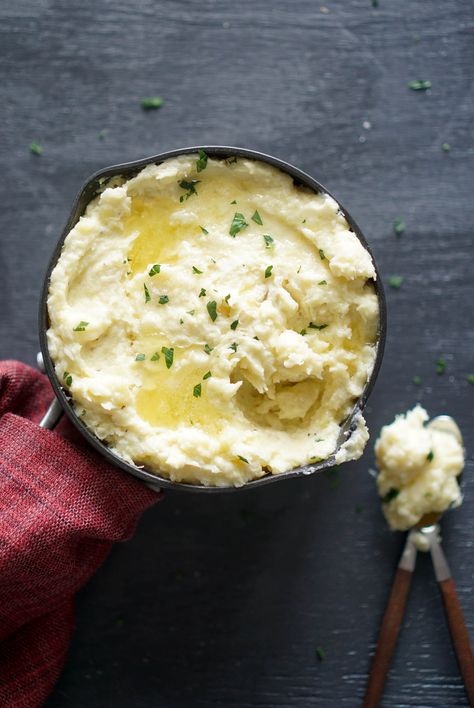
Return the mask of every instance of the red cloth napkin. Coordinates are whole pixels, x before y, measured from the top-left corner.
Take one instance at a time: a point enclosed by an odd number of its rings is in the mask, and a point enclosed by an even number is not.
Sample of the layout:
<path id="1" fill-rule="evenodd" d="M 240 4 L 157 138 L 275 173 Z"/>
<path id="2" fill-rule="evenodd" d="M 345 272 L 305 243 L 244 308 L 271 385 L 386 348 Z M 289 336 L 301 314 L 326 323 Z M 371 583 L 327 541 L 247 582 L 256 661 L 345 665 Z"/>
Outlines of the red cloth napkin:
<path id="1" fill-rule="evenodd" d="M 105 559 L 114 541 L 124 541 L 130 537 L 142 512 L 159 500 L 161 496 L 137 480 L 110 465 L 85 444 L 69 422 L 64 419 L 54 432 L 39 428 L 37 424 L 54 396 L 46 376 L 23 364 L 11 361 L 0 364 L 0 708 L 33 708 L 42 704 L 50 692 L 62 669 L 74 625 L 74 595 Z"/>

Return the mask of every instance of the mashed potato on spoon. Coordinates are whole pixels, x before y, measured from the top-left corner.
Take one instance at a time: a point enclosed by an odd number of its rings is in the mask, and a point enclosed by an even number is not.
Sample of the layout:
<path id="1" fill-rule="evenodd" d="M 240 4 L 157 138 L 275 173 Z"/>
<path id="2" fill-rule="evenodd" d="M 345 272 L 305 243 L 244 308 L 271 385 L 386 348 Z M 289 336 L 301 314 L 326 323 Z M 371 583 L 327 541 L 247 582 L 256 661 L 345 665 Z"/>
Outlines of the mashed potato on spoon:
<path id="1" fill-rule="evenodd" d="M 340 429 L 362 391 L 374 365 L 379 317 L 373 262 L 331 198 L 296 186 L 289 176 L 263 162 L 245 159 L 210 159 L 202 151 L 145 167 L 133 179 L 113 181 L 89 206 L 65 240 L 62 253 L 52 273 L 48 301 L 49 318 L 48 347 L 57 372 L 84 423 L 120 457 L 175 480 L 210 485 L 241 485 L 249 480 L 325 459 L 334 453 Z M 361 455 L 368 434 L 358 435 L 349 457 Z"/>

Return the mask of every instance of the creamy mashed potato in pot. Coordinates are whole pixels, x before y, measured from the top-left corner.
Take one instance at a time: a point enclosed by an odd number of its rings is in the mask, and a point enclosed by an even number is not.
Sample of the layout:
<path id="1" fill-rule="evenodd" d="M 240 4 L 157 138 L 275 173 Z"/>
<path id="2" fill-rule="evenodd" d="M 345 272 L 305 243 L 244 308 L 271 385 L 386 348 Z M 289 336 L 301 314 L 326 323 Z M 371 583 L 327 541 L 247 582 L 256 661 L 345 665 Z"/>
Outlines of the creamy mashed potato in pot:
<path id="1" fill-rule="evenodd" d="M 382 500 L 383 512 L 391 528 L 395 530 L 406 530 L 418 523 L 425 515 L 443 511 L 452 506 L 460 506 L 462 498 L 457 478 L 464 466 L 464 452 L 461 442 L 450 432 L 427 425 L 429 418 L 425 409 L 418 405 L 405 414 L 397 415 L 393 423 L 383 427 L 375 445 L 376 461 L 380 472 L 377 478 L 378 489 Z"/>
<path id="2" fill-rule="evenodd" d="M 145 167 L 134 178 L 110 181 L 67 236 L 50 281 L 48 346 L 59 380 L 70 393 L 76 411 L 89 429 L 121 458 L 178 481 L 208 485 L 243 485 L 246 481 L 324 460 L 334 453 L 342 425 L 363 390 L 374 366 L 379 317 L 374 264 L 331 197 L 296 186 L 290 176 L 263 162 L 243 158 L 211 159 L 203 151 Z M 346 444 L 340 460 L 360 457 L 368 437 L 364 420 L 360 417 L 352 444 Z"/>

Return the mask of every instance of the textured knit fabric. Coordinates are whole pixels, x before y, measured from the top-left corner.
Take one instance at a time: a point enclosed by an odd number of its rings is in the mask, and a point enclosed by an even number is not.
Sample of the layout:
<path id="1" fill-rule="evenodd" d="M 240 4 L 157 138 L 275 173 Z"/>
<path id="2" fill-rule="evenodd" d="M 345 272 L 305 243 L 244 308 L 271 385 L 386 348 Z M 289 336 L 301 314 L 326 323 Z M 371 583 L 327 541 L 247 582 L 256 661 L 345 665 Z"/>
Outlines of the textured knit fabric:
<path id="1" fill-rule="evenodd" d="M 64 419 L 54 432 L 39 428 L 38 423 L 54 395 L 45 376 L 19 362 L 0 362 L 0 708 L 33 708 L 42 704 L 50 692 L 62 668 L 73 629 L 74 595 L 104 560 L 113 542 L 130 539 L 140 514 L 159 500 L 160 496 L 132 477 L 111 466 L 84 443 L 68 421 Z"/>

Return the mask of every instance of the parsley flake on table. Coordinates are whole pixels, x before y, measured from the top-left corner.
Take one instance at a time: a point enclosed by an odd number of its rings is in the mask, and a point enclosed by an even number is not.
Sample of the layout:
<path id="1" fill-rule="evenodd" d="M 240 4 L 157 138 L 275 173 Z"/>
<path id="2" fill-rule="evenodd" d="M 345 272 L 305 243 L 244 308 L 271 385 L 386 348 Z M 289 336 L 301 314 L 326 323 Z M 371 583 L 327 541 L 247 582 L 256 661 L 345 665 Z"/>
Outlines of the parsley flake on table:
<path id="1" fill-rule="evenodd" d="M 310 322 L 308 326 L 311 329 L 321 330 L 329 326 L 328 325 L 327 323 L 326 323 L 318 325 L 318 324 L 311 322 Z"/>
<path id="2" fill-rule="evenodd" d="M 80 321 L 79 324 L 74 327 L 73 330 L 78 332 L 85 331 L 86 328 L 89 324 L 89 322 L 84 321 Z"/>
<path id="3" fill-rule="evenodd" d="M 168 296 L 164 294 L 159 297 L 159 304 L 163 305 L 168 303 L 169 302 L 169 298 Z"/>
<path id="4" fill-rule="evenodd" d="M 316 647 L 315 651 L 316 659 L 317 657 L 318 661 L 322 661 L 326 658 L 326 654 L 323 648 L 321 647 Z"/>
<path id="5" fill-rule="evenodd" d="M 151 277 L 152 277 L 155 275 L 160 273 L 161 269 L 161 265 L 159 264 L 154 264 L 149 271 L 148 275 Z"/>
<path id="6" fill-rule="evenodd" d="M 356 504 L 355 508 L 355 512 L 358 514 L 362 513 L 364 506 L 360 504 Z"/>
<path id="7" fill-rule="evenodd" d="M 151 357 L 150 361 L 158 361 L 160 357 L 159 353 L 157 352 L 155 352 Z"/>
<path id="8" fill-rule="evenodd" d="M 320 248 L 319 251 L 319 255 L 321 260 L 324 260 L 326 257 L 324 252 L 323 249 Z"/>
<path id="9" fill-rule="evenodd" d="M 441 375 L 445 373 L 446 367 L 447 365 L 445 360 L 441 358 L 436 361 L 436 371 L 437 375 Z"/>
<path id="10" fill-rule="evenodd" d="M 427 455 L 426 458 L 428 462 L 431 462 L 434 458 L 434 453 L 432 449 Z"/>
<path id="11" fill-rule="evenodd" d="M 446 142 L 442 144 L 442 150 L 445 152 L 449 152 L 451 149 L 451 145 L 448 143 Z"/>
<path id="12" fill-rule="evenodd" d="M 271 235 L 267 234 L 264 234 L 263 237 L 265 244 L 266 248 L 271 248 L 274 243 L 274 240 Z"/>
<path id="13" fill-rule="evenodd" d="M 189 199 L 193 195 L 197 195 L 196 185 L 200 183 L 200 180 L 190 179 L 192 180 L 183 180 L 178 181 L 179 186 L 183 189 L 186 190 L 186 194 L 180 196 L 179 202 Z"/>
<path id="14" fill-rule="evenodd" d="M 246 222 L 244 217 L 242 213 L 236 212 L 234 215 L 229 231 L 229 234 L 233 237 L 242 230 L 248 227 L 248 223 Z"/>
<path id="15" fill-rule="evenodd" d="M 237 320 L 233 321 L 230 326 L 231 330 L 236 330 L 239 323 L 239 322 L 238 318 Z"/>
<path id="16" fill-rule="evenodd" d="M 29 149 L 32 154 L 39 156 L 43 153 L 43 148 L 38 142 L 34 140 L 29 145 Z"/>
<path id="17" fill-rule="evenodd" d="M 201 229 L 202 233 L 206 235 L 209 234 L 209 231 L 205 228 L 201 226 L 199 228 Z"/>
<path id="18" fill-rule="evenodd" d="M 203 348 L 205 353 L 209 355 L 210 355 L 213 350 L 213 348 L 211 347 L 206 343 Z"/>
<path id="19" fill-rule="evenodd" d="M 208 378 L 212 377 L 211 371 L 207 371 L 203 376 L 203 380 L 207 380 Z"/>
<path id="20" fill-rule="evenodd" d="M 199 156 L 197 161 L 196 162 L 196 168 L 198 173 L 202 171 L 207 167 L 208 157 L 208 156 L 204 150 L 200 149 L 199 150 Z"/>
<path id="21" fill-rule="evenodd" d="M 161 350 L 164 355 L 165 359 L 165 363 L 167 368 L 170 369 L 173 363 L 174 355 L 174 348 L 168 348 L 164 346 L 163 346 Z"/>
<path id="22" fill-rule="evenodd" d="M 144 289 L 145 303 L 148 303 L 151 299 L 151 297 L 148 289 L 146 284 L 143 285 Z"/>
<path id="23" fill-rule="evenodd" d="M 419 79 L 421 80 L 414 80 L 409 82 L 408 84 L 408 88 L 414 91 L 424 91 L 431 88 L 432 84 L 429 80 L 423 80 Z"/>
<path id="24" fill-rule="evenodd" d="M 395 275 L 393 275 L 388 278 L 388 284 L 391 288 L 395 289 L 399 289 L 401 286 L 403 282 L 404 278 L 401 276 Z"/>
<path id="25" fill-rule="evenodd" d="M 270 278 L 272 274 L 273 269 L 273 265 L 269 265 L 265 270 L 264 275 L 265 279 Z"/>
<path id="26" fill-rule="evenodd" d="M 405 231 L 406 225 L 402 218 L 401 217 L 397 217 L 394 221 L 393 226 L 394 231 L 397 236 L 400 236 Z"/>
<path id="27" fill-rule="evenodd" d="M 209 301 L 206 306 L 210 317 L 213 322 L 217 319 L 217 305 L 216 301 Z"/>
<path id="28" fill-rule="evenodd" d="M 200 270 L 197 267 L 193 266 L 192 265 L 192 270 L 194 274 L 201 274 L 204 272 Z"/>
<path id="29" fill-rule="evenodd" d="M 193 389 L 193 396 L 197 398 L 201 397 L 201 390 L 202 388 L 201 383 L 199 383 L 195 385 Z"/>
<path id="30" fill-rule="evenodd" d="M 474 385 L 474 374 L 471 373 L 466 376 L 466 380 L 472 385 Z"/>
<path id="31" fill-rule="evenodd" d="M 145 110 L 150 110 L 157 109 L 162 107 L 165 101 L 161 97 L 157 96 L 151 97 L 142 98 L 140 106 Z"/>
<path id="32" fill-rule="evenodd" d="M 241 461 L 247 464 L 249 464 L 248 459 L 247 459 L 244 457 L 240 455 L 237 455 L 237 458 Z"/>
<path id="33" fill-rule="evenodd" d="M 199 298 L 205 296 L 206 296 L 206 289 L 202 288 L 200 289 Z"/>
<path id="34" fill-rule="evenodd" d="M 63 378 L 67 386 L 70 387 L 72 384 L 73 379 L 72 378 L 71 374 L 67 371 L 65 371 L 63 375 Z"/>
<path id="35" fill-rule="evenodd" d="M 418 386 L 421 385 L 422 381 L 421 377 L 417 376 L 415 376 L 412 378 L 412 382 L 413 384 Z"/>
<path id="36" fill-rule="evenodd" d="M 228 347 L 235 352 L 237 351 L 238 345 L 238 344 L 234 342 Z"/>
<path id="37" fill-rule="evenodd" d="M 382 503 L 389 503 L 399 495 L 399 489 L 394 488 L 390 488 L 388 492 L 381 498 Z"/>
<path id="38" fill-rule="evenodd" d="M 255 211 L 251 218 L 253 221 L 259 225 L 263 225 L 263 222 L 259 213 L 256 209 Z"/>
<path id="39" fill-rule="evenodd" d="M 106 129 L 101 129 L 98 133 L 98 138 L 101 140 L 103 140 L 106 136 L 108 132 L 108 130 Z"/>
<path id="40" fill-rule="evenodd" d="M 135 360 L 136 361 L 144 361 L 146 357 L 145 354 L 141 353 L 140 353 L 136 355 Z"/>

